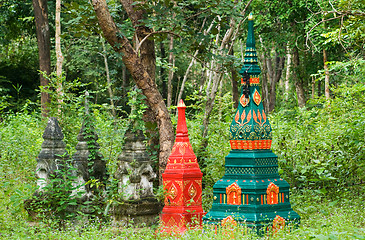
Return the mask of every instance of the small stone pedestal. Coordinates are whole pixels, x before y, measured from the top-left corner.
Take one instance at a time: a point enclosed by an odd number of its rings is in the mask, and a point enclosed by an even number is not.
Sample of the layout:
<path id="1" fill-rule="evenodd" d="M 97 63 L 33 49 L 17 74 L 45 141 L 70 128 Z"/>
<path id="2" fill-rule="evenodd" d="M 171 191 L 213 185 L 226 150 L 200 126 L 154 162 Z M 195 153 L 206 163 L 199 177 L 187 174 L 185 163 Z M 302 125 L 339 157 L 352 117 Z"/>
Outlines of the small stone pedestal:
<path id="1" fill-rule="evenodd" d="M 167 192 L 165 199 L 165 204 L 161 216 L 161 222 L 160 231 L 168 233 L 183 233 L 190 227 L 201 226 L 204 213 L 202 207 L 202 173 L 197 162 L 197 159 L 190 144 L 189 139 L 185 116 L 185 111 L 186 107 L 183 101 L 181 100 L 178 105 L 178 119 L 175 142 L 164 173 L 162 175 L 164 188 Z"/>
<path id="2" fill-rule="evenodd" d="M 152 163 L 148 155 L 144 142 L 145 138 L 141 130 L 132 131 L 133 125 L 132 123 L 125 134 L 125 144 L 122 152 L 119 157 L 119 167 L 116 174 L 116 177 L 119 181 L 118 186 L 118 190 L 122 197 L 122 203 L 113 207 L 113 216 L 116 221 L 124 221 L 126 224 L 145 225 L 149 226 L 158 222 L 158 215 L 161 209 L 161 205 L 155 197 L 153 193 L 153 180 L 157 177 L 151 166 Z"/>

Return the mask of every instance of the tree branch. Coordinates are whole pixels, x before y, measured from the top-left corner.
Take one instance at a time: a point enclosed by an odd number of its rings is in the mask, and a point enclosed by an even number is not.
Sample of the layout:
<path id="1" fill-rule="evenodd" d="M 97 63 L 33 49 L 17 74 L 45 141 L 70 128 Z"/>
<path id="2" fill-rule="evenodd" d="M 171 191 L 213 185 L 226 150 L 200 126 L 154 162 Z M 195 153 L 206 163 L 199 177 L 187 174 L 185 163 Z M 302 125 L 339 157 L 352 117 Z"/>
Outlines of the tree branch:
<path id="1" fill-rule="evenodd" d="M 141 46 L 144 42 L 145 41 L 151 36 L 156 34 L 167 33 L 175 36 L 181 38 L 181 36 L 170 31 L 155 31 L 157 32 L 152 32 L 146 35 L 139 43 L 136 49 L 137 54 Z"/>

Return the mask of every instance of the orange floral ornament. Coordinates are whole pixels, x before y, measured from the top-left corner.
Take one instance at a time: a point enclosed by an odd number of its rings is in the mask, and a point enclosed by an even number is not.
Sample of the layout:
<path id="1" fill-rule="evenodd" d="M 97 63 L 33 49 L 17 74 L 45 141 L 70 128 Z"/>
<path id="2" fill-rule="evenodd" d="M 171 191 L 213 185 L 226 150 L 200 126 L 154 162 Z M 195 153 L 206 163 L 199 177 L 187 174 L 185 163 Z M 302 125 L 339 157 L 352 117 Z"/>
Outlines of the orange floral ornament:
<path id="1" fill-rule="evenodd" d="M 225 218 L 221 221 L 222 230 L 222 234 L 227 236 L 226 240 L 227 239 L 233 239 L 236 237 L 234 236 L 235 232 L 236 228 L 235 228 L 237 225 L 237 221 L 234 220 L 232 216 L 229 216 Z"/>
<path id="2" fill-rule="evenodd" d="M 280 215 L 276 215 L 275 219 L 273 221 L 273 231 L 275 234 L 278 230 L 282 230 L 284 228 L 285 224 L 285 220 L 284 218 L 279 216 Z"/>

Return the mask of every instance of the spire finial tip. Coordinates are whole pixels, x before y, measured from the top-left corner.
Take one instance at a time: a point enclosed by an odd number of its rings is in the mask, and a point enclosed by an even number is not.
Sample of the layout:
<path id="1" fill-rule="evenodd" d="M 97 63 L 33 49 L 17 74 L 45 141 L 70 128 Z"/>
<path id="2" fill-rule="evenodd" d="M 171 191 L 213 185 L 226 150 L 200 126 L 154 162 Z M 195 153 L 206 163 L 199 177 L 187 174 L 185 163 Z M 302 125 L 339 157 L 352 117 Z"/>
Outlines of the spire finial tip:
<path id="1" fill-rule="evenodd" d="M 180 100 L 177 107 L 186 107 L 186 105 L 185 105 L 183 100 L 181 98 Z"/>
<path id="2" fill-rule="evenodd" d="M 251 12 L 248 17 L 248 20 L 253 20 L 253 16 L 252 12 Z"/>

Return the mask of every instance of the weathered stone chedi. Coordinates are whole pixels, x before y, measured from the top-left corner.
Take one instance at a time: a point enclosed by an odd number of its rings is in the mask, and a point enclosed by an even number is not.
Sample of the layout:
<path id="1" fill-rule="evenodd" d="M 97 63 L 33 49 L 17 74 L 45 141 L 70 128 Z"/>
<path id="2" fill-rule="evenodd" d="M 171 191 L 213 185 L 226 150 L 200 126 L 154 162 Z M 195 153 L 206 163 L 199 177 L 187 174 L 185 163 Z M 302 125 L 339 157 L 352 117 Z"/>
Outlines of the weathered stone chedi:
<path id="1" fill-rule="evenodd" d="M 63 142 L 64 136 L 56 118 L 54 117 L 49 117 L 48 123 L 42 136 L 44 140 L 41 147 L 41 151 L 38 156 L 37 161 L 36 173 L 37 179 L 38 191 L 44 191 L 45 187 L 49 184 L 50 180 L 55 177 L 54 175 L 58 173 L 55 171 L 64 167 L 65 160 L 69 158 L 69 156 L 65 148 L 66 144 Z"/>
<path id="2" fill-rule="evenodd" d="M 178 119 L 175 143 L 169 157 L 165 172 L 162 174 L 163 180 L 163 186 L 167 193 L 164 203 L 165 203 L 161 216 L 161 222 L 160 231 L 169 233 L 173 232 L 182 233 L 190 227 L 202 224 L 202 217 L 204 214 L 202 207 L 202 173 L 200 169 L 195 155 L 189 140 L 188 131 L 186 123 L 185 112 L 186 107 L 183 101 L 181 100 L 178 105 Z"/>
<path id="3" fill-rule="evenodd" d="M 77 137 L 78 142 L 76 146 L 76 151 L 73 157 L 73 165 L 74 169 L 73 174 L 76 178 L 74 182 L 75 189 L 72 193 L 81 192 L 81 200 L 85 201 L 89 200 L 93 198 L 93 193 L 95 189 L 91 189 L 89 181 L 98 181 L 102 187 L 99 191 L 104 189 L 107 182 L 108 176 L 106 168 L 106 162 L 103 157 L 99 150 L 101 146 L 97 143 L 98 137 L 90 115 L 87 110 L 81 128 Z"/>
<path id="4" fill-rule="evenodd" d="M 291 207 L 289 200 L 289 184 L 279 176 L 277 156 L 270 150 L 272 137 L 271 130 L 271 126 L 264 110 L 260 93 L 259 82 L 259 75 L 261 71 L 258 65 L 255 43 L 254 33 L 254 23 L 251 14 L 248 25 L 248 33 L 244 63 L 240 73 L 242 75 L 240 103 L 230 127 L 230 138 L 231 150 L 229 154 L 225 159 L 225 175 L 213 187 L 213 204 L 211 209 L 204 218 L 204 221 L 208 223 L 219 223 L 228 216 L 232 216 L 235 221 L 245 223 L 250 227 L 260 228 L 271 224 L 274 222 L 273 226 L 281 226 L 288 220 L 298 222 L 300 217 Z"/>
<path id="5" fill-rule="evenodd" d="M 122 204 L 114 206 L 113 213 L 115 220 L 123 220 L 129 222 L 133 221 L 133 223 L 150 225 L 156 223 L 158 220 L 158 216 L 162 207 L 153 194 L 153 180 L 157 177 L 151 166 L 152 162 L 146 150 L 146 146 L 144 142 L 145 138 L 141 130 L 137 130 L 133 131 L 133 122 L 125 134 L 125 144 L 122 152 L 119 157 L 119 166 L 115 177 L 119 180 L 118 186 L 118 190 L 122 197 Z"/>

